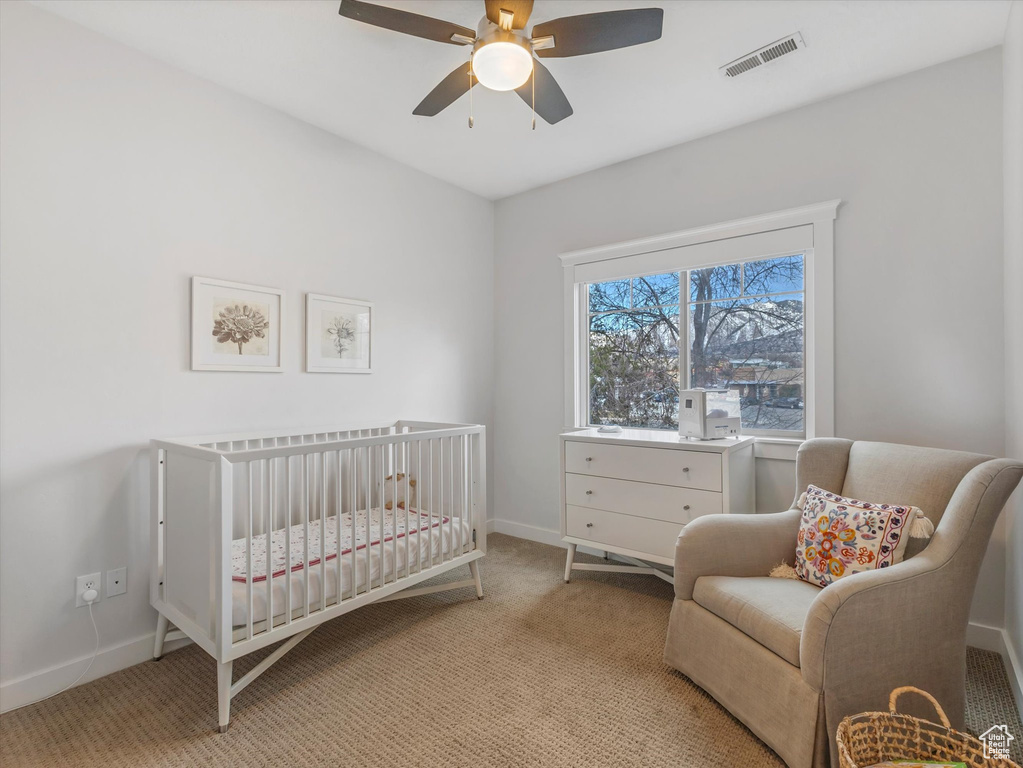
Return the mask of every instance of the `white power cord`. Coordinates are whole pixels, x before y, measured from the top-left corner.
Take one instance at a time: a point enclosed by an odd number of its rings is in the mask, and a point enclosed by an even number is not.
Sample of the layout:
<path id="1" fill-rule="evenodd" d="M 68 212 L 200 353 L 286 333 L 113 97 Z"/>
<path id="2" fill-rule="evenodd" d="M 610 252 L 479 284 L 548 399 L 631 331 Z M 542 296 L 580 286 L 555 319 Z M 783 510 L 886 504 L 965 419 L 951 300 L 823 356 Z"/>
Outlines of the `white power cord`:
<path id="1" fill-rule="evenodd" d="M 57 692 L 28 703 L 22 706 L 27 706 L 39 703 L 54 697 L 68 690 L 76 685 L 81 681 L 91 668 L 98 655 L 99 641 L 98 627 L 96 623 L 92 608 L 93 604 L 98 597 L 98 592 L 94 589 L 88 589 L 82 595 L 82 599 L 86 602 L 95 637 L 95 646 L 93 655 L 88 664 L 81 674 L 71 683 Z"/>

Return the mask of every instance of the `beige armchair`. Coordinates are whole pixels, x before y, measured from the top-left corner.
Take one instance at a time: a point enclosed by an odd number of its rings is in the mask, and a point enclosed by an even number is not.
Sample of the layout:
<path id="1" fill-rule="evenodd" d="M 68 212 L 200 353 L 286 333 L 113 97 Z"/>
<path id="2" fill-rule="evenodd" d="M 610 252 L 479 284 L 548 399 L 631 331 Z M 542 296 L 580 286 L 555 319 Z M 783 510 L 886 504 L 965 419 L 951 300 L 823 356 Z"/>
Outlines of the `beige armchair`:
<path id="1" fill-rule="evenodd" d="M 777 514 L 704 516 L 687 525 L 678 538 L 675 556 L 675 593 L 665 650 L 665 661 L 700 685 L 781 756 L 790 768 L 838 766 L 833 740 L 839 722 L 848 714 L 885 708 L 889 692 L 897 686 L 913 685 L 935 694 L 956 727 L 963 727 L 966 635 L 970 605 L 980 565 L 996 518 L 1023 474 L 1023 463 L 974 454 L 900 445 L 817 438 L 801 445 L 796 464 L 797 496 L 809 484 L 865 501 L 914 505 L 922 509 L 937 529 L 924 550 L 889 568 L 848 576 L 823 589 L 801 581 L 766 577 L 779 562 L 793 563 L 800 512 L 795 508 Z M 923 706 L 908 713 L 933 719 L 933 713 Z"/>

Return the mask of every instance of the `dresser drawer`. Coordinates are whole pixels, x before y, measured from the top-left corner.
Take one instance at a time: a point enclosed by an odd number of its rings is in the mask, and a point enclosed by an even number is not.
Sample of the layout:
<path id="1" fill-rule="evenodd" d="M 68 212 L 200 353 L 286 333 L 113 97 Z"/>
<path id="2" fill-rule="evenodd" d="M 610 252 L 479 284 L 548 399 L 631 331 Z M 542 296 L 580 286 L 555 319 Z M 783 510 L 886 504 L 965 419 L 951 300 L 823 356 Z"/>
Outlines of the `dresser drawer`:
<path id="1" fill-rule="evenodd" d="M 720 492 L 722 487 L 721 456 L 717 453 L 604 444 L 569 440 L 565 442 L 565 463 L 567 472 L 588 475 Z"/>
<path id="2" fill-rule="evenodd" d="M 566 530 L 568 536 L 587 540 L 597 544 L 606 544 L 669 559 L 673 557 L 676 540 L 682 528 L 681 524 L 618 514 L 613 512 L 569 505 L 566 510 Z"/>
<path id="3" fill-rule="evenodd" d="M 565 477 L 566 489 L 566 503 L 574 506 L 600 509 L 627 515 L 666 521 L 683 525 L 700 516 L 722 512 L 722 495 L 718 493 L 671 486 L 605 478 L 590 475 L 567 473 Z"/>

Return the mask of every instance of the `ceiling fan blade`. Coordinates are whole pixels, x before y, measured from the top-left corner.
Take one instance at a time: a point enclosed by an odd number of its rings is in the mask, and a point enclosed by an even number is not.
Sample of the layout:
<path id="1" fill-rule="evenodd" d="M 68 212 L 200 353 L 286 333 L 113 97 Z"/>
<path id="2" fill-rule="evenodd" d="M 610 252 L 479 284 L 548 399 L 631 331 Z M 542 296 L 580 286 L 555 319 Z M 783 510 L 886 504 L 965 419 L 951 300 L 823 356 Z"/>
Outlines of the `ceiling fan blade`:
<path id="1" fill-rule="evenodd" d="M 663 8 L 647 8 L 602 12 L 561 18 L 535 25 L 531 33 L 533 39 L 554 36 L 554 46 L 535 50 L 536 55 L 543 58 L 567 57 L 594 53 L 632 46 L 657 40 L 662 36 Z"/>
<path id="2" fill-rule="evenodd" d="M 427 95 L 413 111 L 413 115 L 426 116 L 435 116 L 463 95 L 468 92 L 470 87 L 469 72 L 469 66 L 467 62 L 462 64 L 450 73 Z M 478 84 L 477 80 L 473 77 L 472 85 Z"/>
<path id="3" fill-rule="evenodd" d="M 527 23 L 533 7 L 533 0 L 485 0 L 487 19 L 493 23 L 500 25 L 500 9 L 514 14 L 512 25 L 512 29 L 523 29 Z"/>
<path id="4" fill-rule="evenodd" d="M 341 16 L 405 34 L 439 42 L 460 45 L 468 44 L 475 40 L 476 34 L 473 30 L 445 21 L 358 0 L 342 0 L 339 11 Z M 451 39 L 453 35 L 460 36 L 466 40 Z"/>
<path id="5" fill-rule="evenodd" d="M 534 60 L 533 78 L 535 78 L 535 111 L 547 122 L 552 125 L 557 123 L 573 114 L 573 109 L 561 88 L 548 69 L 538 61 Z M 533 100 L 532 82 L 528 79 L 525 84 L 519 87 L 516 91 L 526 104 L 532 106 Z"/>

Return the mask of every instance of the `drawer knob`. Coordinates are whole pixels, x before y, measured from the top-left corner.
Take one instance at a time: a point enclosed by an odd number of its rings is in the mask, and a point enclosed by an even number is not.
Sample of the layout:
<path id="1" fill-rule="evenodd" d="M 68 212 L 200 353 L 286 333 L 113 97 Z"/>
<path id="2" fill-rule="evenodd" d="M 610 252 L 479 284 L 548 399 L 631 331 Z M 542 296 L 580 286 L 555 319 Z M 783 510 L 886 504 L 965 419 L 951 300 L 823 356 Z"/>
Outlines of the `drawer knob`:
<path id="1" fill-rule="evenodd" d="M 586 493 L 586 495 L 592 495 L 592 490 L 587 490 Z"/>
<path id="2" fill-rule="evenodd" d="M 689 510 L 690 509 L 690 505 L 686 504 L 688 505 L 684 505 L 683 509 L 685 510 Z"/>
<path id="3" fill-rule="evenodd" d="M 585 461 L 590 462 L 592 461 L 592 457 L 586 457 Z"/>
<path id="4" fill-rule="evenodd" d="M 690 468 L 689 467 L 685 467 L 681 470 L 684 472 L 689 472 L 690 470 Z"/>
<path id="5" fill-rule="evenodd" d="M 588 528 L 592 528 L 594 523 L 590 522 L 586 524 L 587 529 Z"/>

